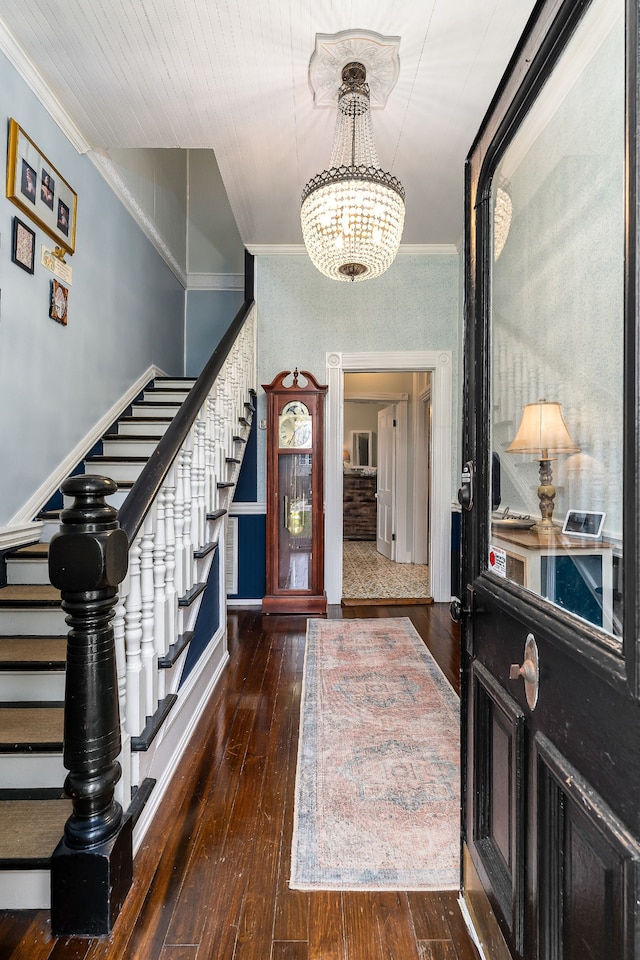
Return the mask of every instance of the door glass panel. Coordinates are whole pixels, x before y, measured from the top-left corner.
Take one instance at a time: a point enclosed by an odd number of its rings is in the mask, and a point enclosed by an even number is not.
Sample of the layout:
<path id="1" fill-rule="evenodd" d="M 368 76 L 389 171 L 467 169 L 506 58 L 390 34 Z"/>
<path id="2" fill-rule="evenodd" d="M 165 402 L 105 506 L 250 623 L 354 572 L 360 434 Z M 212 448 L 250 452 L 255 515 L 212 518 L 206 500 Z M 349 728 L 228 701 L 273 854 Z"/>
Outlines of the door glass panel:
<path id="1" fill-rule="evenodd" d="M 624 11 L 623 0 L 593 0 L 545 86 L 504 153 L 492 179 L 491 376 L 491 526 L 488 568 L 614 635 L 621 635 L 621 583 L 622 535 L 625 128 Z"/>
<path id="2" fill-rule="evenodd" d="M 278 459 L 280 502 L 280 516 L 278 546 L 278 585 L 280 589 L 293 590 L 310 590 L 312 569 L 312 478 L 311 474 L 312 454 L 280 454 Z"/>

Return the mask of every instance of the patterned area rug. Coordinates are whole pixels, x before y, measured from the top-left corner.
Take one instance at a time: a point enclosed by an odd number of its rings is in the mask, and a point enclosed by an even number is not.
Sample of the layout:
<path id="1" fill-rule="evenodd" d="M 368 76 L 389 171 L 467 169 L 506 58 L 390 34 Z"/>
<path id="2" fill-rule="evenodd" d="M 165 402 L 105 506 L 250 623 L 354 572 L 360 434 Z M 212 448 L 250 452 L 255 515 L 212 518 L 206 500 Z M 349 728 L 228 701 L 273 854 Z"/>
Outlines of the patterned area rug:
<path id="1" fill-rule="evenodd" d="M 343 580 L 342 593 L 344 598 L 353 599 L 384 598 L 430 598 L 429 565 L 397 563 L 390 561 L 377 552 L 375 541 L 343 541 Z"/>
<path id="2" fill-rule="evenodd" d="M 407 617 L 372 620 L 310 620 L 308 624 L 301 712 L 290 887 L 297 889 L 392 890 L 457 889 L 459 880 L 459 700 Z"/>

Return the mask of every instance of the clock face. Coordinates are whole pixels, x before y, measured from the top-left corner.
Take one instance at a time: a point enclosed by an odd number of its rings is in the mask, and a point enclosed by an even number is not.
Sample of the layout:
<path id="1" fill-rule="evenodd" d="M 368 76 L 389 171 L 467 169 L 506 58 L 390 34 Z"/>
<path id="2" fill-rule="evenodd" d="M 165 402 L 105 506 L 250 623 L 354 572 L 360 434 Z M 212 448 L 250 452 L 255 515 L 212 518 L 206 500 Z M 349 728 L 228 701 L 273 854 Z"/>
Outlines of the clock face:
<path id="1" fill-rule="evenodd" d="M 299 401 L 290 401 L 284 407 L 279 417 L 279 448 L 310 448 L 312 444 L 312 426 L 311 417 L 305 404 Z"/>

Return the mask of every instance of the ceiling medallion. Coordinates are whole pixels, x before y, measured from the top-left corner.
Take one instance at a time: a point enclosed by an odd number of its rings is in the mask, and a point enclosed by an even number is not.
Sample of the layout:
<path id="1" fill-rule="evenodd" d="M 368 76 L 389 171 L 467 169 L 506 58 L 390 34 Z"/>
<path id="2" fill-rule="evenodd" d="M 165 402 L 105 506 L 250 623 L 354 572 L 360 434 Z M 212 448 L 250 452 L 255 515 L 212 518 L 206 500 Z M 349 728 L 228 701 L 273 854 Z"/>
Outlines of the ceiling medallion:
<path id="1" fill-rule="evenodd" d="M 365 65 L 353 60 L 342 67 L 342 83 L 338 92 L 338 112 L 329 169 L 311 178 L 303 190 L 301 205 L 301 222 L 304 241 L 311 260 L 323 274 L 333 279 L 354 282 L 377 277 L 386 271 L 395 258 L 400 244 L 404 221 L 404 188 L 396 177 L 380 168 L 373 137 L 370 110 L 370 95 Z"/>
<path id="2" fill-rule="evenodd" d="M 370 91 L 370 109 L 381 109 L 385 107 L 387 100 L 397 81 L 400 67 L 398 54 L 401 37 L 385 36 L 366 30 L 346 30 L 333 34 L 316 34 L 315 48 L 309 63 L 309 83 L 314 96 L 314 106 L 335 108 L 342 70 L 345 64 L 357 61 L 364 66 Z"/>

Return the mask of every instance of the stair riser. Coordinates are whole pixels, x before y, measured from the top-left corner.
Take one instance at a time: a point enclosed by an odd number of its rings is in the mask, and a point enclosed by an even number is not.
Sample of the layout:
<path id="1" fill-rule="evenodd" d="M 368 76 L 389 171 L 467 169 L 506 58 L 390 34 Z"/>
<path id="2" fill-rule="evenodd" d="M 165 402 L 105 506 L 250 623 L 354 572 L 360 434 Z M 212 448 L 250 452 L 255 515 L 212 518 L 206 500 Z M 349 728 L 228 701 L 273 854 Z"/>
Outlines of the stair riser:
<path id="1" fill-rule="evenodd" d="M 151 423 L 142 423 L 139 425 L 135 422 L 128 421 L 126 422 L 119 422 L 117 426 L 117 431 L 119 435 L 126 436 L 137 436 L 144 435 L 160 439 L 164 434 L 168 426 L 167 422 Z"/>
<path id="2" fill-rule="evenodd" d="M 170 417 L 174 417 L 181 404 L 171 404 L 155 403 L 153 404 L 137 404 L 132 406 L 132 415 L 135 417 L 159 417 L 163 418 Z"/>
<path id="3" fill-rule="evenodd" d="M 65 688 L 65 671 L 35 671 L 27 672 L 12 671 L 10 672 L 0 672 L 0 702 L 59 702 L 64 700 Z"/>
<path id="4" fill-rule="evenodd" d="M 195 379 L 187 378 L 185 380 L 168 378 L 160 381 L 155 381 L 157 387 L 164 389 L 189 390 L 194 385 L 196 381 Z"/>
<path id="5" fill-rule="evenodd" d="M 185 399 L 188 394 L 189 390 L 173 390 L 162 388 L 161 394 L 153 390 L 144 392 L 143 399 L 146 402 L 155 402 L 159 401 L 169 403 L 174 403 L 181 404 Z"/>
<path id="6" fill-rule="evenodd" d="M 67 773 L 64 767 L 62 759 L 62 752 L 55 754 L 35 753 L 31 754 L 0 754 L 0 788 L 15 789 L 43 788 L 47 787 L 62 789 Z"/>
<path id="7" fill-rule="evenodd" d="M 113 456 L 117 457 L 128 456 L 138 457 L 143 456 L 150 457 L 156 449 L 158 441 L 155 438 L 150 440 L 131 441 L 121 440 L 107 440 L 103 441 L 103 454 L 106 456 Z"/>
<path id="8" fill-rule="evenodd" d="M 9 910 L 49 910 L 51 905 L 50 882 L 50 870 L 2 870 L 0 874 L 0 909 Z"/>
<path id="9" fill-rule="evenodd" d="M 7 558 L 7 582 L 9 585 L 24 584 L 35 584 L 42 585 L 50 583 L 48 567 L 48 561 L 46 558 L 36 559 L 24 559 L 20 560 Z"/>
<path id="10" fill-rule="evenodd" d="M 59 608 L 11 608 L 0 609 L 0 635 L 13 636 L 62 636 L 67 634 L 68 630 L 63 611 Z"/>
<path id="11" fill-rule="evenodd" d="M 91 475 L 105 476 L 111 478 L 116 482 L 127 481 L 135 481 L 145 465 L 145 463 L 112 462 L 100 463 L 85 462 L 84 467 L 86 474 Z"/>

